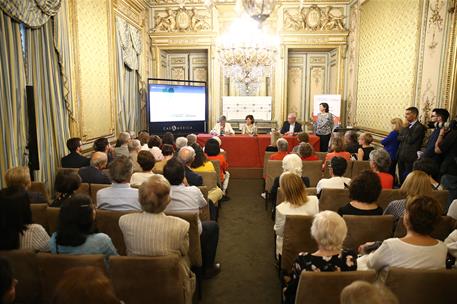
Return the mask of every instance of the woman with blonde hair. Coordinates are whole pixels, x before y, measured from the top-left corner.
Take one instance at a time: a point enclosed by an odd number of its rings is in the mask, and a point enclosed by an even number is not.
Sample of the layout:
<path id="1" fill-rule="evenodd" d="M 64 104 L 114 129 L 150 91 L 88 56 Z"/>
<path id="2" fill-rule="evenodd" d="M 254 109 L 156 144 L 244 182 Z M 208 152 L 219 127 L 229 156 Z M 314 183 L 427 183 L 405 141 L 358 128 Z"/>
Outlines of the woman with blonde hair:
<path id="1" fill-rule="evenodd" d="M 417 196 L 432 196 L 433 189 L 429 177 L 424 171 L 414 170 L 407 176 L 405 180 L 400 189 L 406 196 L 406 198 L 390 202 L 384 211 L 384 214 L 393 215 L 397 222 L 401 216 L 402 217 L 406 208 L 406 203 L 410 200 Z"/>
<path id="2" fill-rule="evenodd" d="M 5 175 L 5 179 L 7 187 L 12 188 L 21 188 L 25 189 L 28 195 L 30 203 L 47 203 L 47 199 L 43 193 L 39 192 L 30 191 L 31 185 L 32 185 L 31 180 L 30 171 L 28 167 L 24 166 L 19 166 L 8 169 Z"/>
<path id="3" fill-rule="evenodd" d="M 394 118 L 391 120 L 392 130 L 388 135 L 388 136 L 381 141 L 382 146 L 383 145 L 385 150 L 389 153 L 391 160 L 391 164 L 389 172 L 391 175 L 395 176 L 395 170 L 397 162 L 397 152 L 399 145 L 399 141 L 397 140 L 398 134 L 399 136 L 399 131 L 403 124 L 403 121 L 399 118 Z"/>
<path id="4" fill-rule="evenodd" d="M 366 161 L 369 160 L 369 156 L 370 152 L 374 150 L 374 148 L 371 144 L 373 141 L 373 136 L 369 133 L 363 133 L 359 136 L 358 143 L 359 141 L 359 146 L 357 154 L 357 159 Z"/>
<path id="5" fill-rule="evenodd" d="M 289 281 L 284 291 L 285 303 L 295 303 L 295 296 L 301 273 L 302 271 L 321 272 L 350 271 L 357 271 L 357 253 L 353 250 L 347 250 L 343 249 L 343 243 L 347 234 L 347 228 L 345 220 L 335 212 L 331 211 L 323 211 L 315 215 L 311 228 L 311 235 L 318 245 L 318 250 L 313 253 L 304 252 L 300 252 L 293 265 Z"/>
<path id="6" fill-rule="evenodd" d="M 276 255 L 279 257 L 282 253 L 283 236 L 285 220 L 287 215 L 313 215 L 319 213 L 318 200 L 316 196 L 308 196 L 306 190 L 306 189 L 300 176 L 292 172 L 284 172 L 280 178 L 280 185 L 284 195 L 285 201 L 275 207 L 276 213 L 274 229 L 276 236 Z"/>

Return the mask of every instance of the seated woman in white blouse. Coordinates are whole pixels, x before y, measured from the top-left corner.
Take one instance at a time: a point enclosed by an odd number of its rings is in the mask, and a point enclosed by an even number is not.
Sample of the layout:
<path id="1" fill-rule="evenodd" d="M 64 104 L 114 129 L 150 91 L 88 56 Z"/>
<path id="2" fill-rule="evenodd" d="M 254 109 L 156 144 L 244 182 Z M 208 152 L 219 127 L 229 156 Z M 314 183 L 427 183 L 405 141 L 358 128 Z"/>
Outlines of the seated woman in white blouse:
<path id="1" fill-rule="evenodd" d="M 133 173 L 131 177 L 130 184 L 135 187 L 138 187 L 155 174 L 152 171 L 155 165 L 155 159 L 151 152 L 147 150 L 144 150 L 139 152 L 137 157 L 137 161 L 140 166 L 142 170 L 142 172 L 137 172 Z"/>
<path id="2" fill-rule="evenodd" d="M 316 215 L 319 211 L 317 196 L 308 196 L 306 190 L 305 186 L 300 176 L 291 172 L 284 172 L 280 178 L 280 185 L 281 189 L 284 194 L 285 201 L 276 206 L 276 212 L 274 230 L 276 234 L 276 255 L 278 256 L 282 254 L 283 237 L 285 221 L 287 215 Z"/>
<path id="3" fill-rule="evenodd" d="M 219 119 L 218 122 L 211 131 L 211 134 L 220 136 L 227 135 L 231 135 L 235 134 L 235 133 L 230 123 L 227 122 L 227 120 L 226 116 L 222 115 Z"/>
<path id="4" fill-rule="evenodd" d="M 424 269 L 429 270 L 445 268 L 447 249 L 446 245 L 442 242 L 430 236 L 436 224 L 440 219 L 442 212 L 441 205 L 433 198 L 426 196 L 418 196 L 408 201 L 406 205 L 406 210 L 403 217 L 403 222 L 407 231 L 406 235 L 402 238 L 391 238 L 383 241 L 381 246 L 375 251 L 358 259 L 359 266 L 365 263 L 367 267 L 378 271 L 386 267 L 394 267 L 414 269 Z"/>
<path id="5" fill-rule="evenodd" d="M 242 127 L 242 134 L 252 135 L 256 135 L 257 133 L 257 129 L 253 115 L 250 115 L 250 114 L 246 116 L 245 119 L 246 125 L 245 123 Z"/>
<path id="6" fill-rule="evenodd" d="M 41 251 L 49 251 L 49 241 L 50 237 L 41 225 L 32 223 L 32 215 L 28 195 L 25 189 L 21 187 L 11 187 L 0 190 L 0 250 L 29 249 Z"/>

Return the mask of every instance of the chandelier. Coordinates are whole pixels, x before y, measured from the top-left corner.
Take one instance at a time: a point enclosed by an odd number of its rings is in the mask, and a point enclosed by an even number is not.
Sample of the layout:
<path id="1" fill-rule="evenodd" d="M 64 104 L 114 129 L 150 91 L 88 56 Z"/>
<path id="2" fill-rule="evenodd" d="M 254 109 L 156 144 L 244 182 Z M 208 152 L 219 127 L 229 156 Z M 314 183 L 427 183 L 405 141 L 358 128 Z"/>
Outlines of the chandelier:
<path id="1" fill-rule="evenodd" d="M 217 45 L 218 57 L 223 69 L 224 76 L 228 77 L 234 80 L 238 87 L 241 95 L 255 95 L 259 88 L 262 78 L 271 76 L 272 69 L 275 59 L 279 43 L 279 38 L 271 35 L 262 27 L 262 22 L 268 18 L 274 7 L 274 1 L 270 0 L 243 0 L 242 3 L 245 10 L 249 16 L 244 15 L 235 20 L 228 31 L 218 38 Z"/>

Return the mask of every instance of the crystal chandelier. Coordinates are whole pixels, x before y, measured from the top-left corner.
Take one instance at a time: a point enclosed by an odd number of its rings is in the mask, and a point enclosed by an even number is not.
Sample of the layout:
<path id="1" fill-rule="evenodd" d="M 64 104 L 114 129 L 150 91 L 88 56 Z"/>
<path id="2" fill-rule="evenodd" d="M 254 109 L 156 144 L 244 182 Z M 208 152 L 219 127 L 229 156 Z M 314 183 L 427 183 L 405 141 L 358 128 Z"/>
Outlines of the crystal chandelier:
<path id="1" fill-rule="evenodd" d="M 217 47 L 219 60 L 223 67 L 224 75 L 234 80 L 238 86 L 242 95 L 255 95 L 259 88 L 260 84 L 262 78 L 271 76 L 272 67 L 274 63 L 279 43 L 279 38 L 268 34 L 261 26 L 263 21 L 267 19 L 274 7 L 274 1 L 264 0 L 242 0 L 245 10 L 250 16 L 242 16 L 235 20 L 231 26 L 229 31 L 220 36 L 217 42 Z"/>

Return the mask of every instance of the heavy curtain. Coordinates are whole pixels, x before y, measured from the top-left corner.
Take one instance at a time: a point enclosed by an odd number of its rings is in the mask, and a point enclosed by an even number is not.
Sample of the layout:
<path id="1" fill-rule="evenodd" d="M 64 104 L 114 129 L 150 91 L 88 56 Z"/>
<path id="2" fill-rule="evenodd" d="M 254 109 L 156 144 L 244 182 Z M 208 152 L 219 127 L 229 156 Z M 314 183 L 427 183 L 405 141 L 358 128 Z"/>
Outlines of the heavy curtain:
<path id="1" fill-rule="evenodd" d="M 66 153 L 66 140 L 70 137 L 68 117 L 68 113 L 66 107 L 64 85 L 64 79 L 60 64 L 59 55 L 55 47 L 55 38 L 62 39 L 62 34 L 66 31 L 58 27 L 63 23 L 56 23 L 52 20 L 38 29 L 27 29 L 26 34 L 27 56 L 26 60 L 27 66 L 27 81 L 34 87 L 38 145 L 40 165 L 40 170 L 35 173 L 37 179 L 46 183 L 50 189 L 54 182 L 54 177 L 58 167 L 60 167 L 60 160 Z M 54 24 L 58 25 L 54 29 Z"/>
<path id="2" fill-rule="evenodd" d="M 2 176 L 0 179 L 0 187 L 5 187 L 3 176 L 7 169 L 16 166 L 28 164 L 25 157 L 27 140 L 26 125 L 27 118 L 26 105 L 26 97 L 25 90 L 26 84 L 23 55 L 22 51 L 20 25 L 0 10 L 0 112 L 1 127 L 0 134 L 0 171 Z"/>
<path id="3" fill-rule="evenodd" d="M 0 9 L 2 10 L 11 17 L 18 21 L 23 23 L 29 27 L 36 28 L 40 27 L 46 23 L 52 16 L 56 15 L 59 10 L 62 0 L 0 0 Z"/>
<path id="4" fill-rule="evenodd" d="M 140 32 L 134 27 L 118 16 L 116 19 L 116 50 L 118 86 L 117 89 L 117 129 L 120 131 L 138 131 L 140 128 L 140 108 L 141 96 L 139 88 L 139 79 L 140 61 L 139 57 L 142 50 L 142 46 Z"/>

